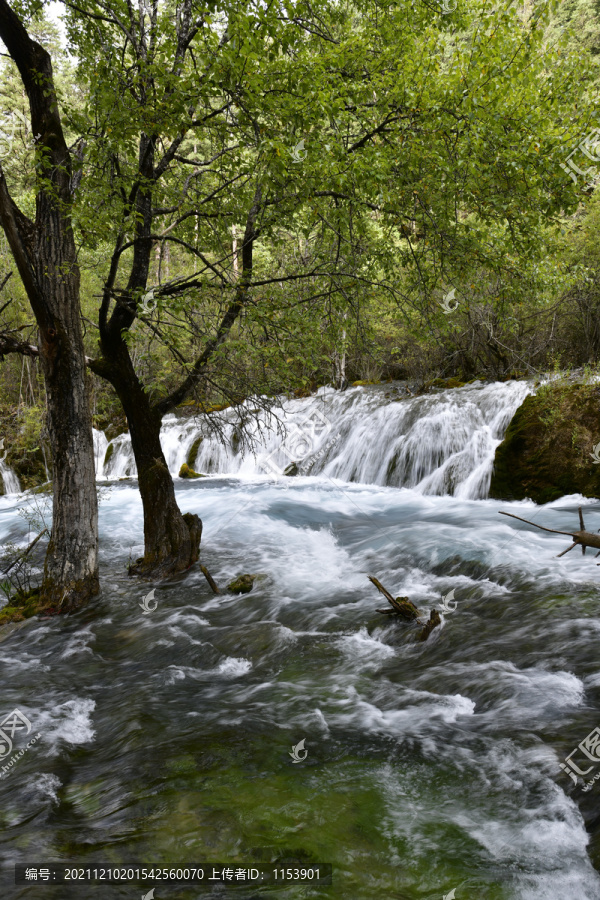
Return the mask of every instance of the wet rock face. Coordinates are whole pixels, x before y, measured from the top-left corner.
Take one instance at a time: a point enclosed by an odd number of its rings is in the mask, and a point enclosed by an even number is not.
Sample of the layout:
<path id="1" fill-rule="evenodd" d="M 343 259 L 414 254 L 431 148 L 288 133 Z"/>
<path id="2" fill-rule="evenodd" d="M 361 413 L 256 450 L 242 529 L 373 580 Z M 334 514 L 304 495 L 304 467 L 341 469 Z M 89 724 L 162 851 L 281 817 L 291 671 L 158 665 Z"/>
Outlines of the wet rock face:
<path id="1" fill-rule="evenodd" d="M 529 498 L 541 505 L 567 494 L 578 493 L 588 497 L 600 497 L 600 389 L 600 385 L 568 384 L 545 385 L 534 395 L 528 396 L 516 412 L 496 453 L 489 493 L 490 498 L 512 500 Z"/>

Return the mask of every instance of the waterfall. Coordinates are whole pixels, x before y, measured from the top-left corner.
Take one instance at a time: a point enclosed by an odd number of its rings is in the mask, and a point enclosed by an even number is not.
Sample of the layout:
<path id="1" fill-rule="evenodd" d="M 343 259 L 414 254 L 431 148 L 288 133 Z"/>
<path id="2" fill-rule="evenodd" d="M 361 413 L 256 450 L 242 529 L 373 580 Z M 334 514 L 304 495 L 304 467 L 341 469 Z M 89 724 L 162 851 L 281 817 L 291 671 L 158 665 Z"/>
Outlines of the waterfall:
<path id="1" fill-rule="evenodd" d="M 12 469 L 5 464 L 4 460 L 0 457 L 0 474 L 3 484 L 3 490 L 4 494 L 8 494 L 19 493 L 21 489 L 18 478 Z"/>
<path id="2" fill-rule="evenodd" d="M 459 388 L 439 390 L 420 396 L 408 396 L 404 385 L 356 387 L 343 392 L 323 387 L 311 398 L 284 400 L 281 409 L 270 414 L 253 409 L 253 400 L 219 414 L 222 420 L 222 438 L 215 434 L 206 416 L 184 418 L 171 414 L 162 421 L 161 442 L 170 471 L 176 476 L 184 462 L 203 474 L 280 475 L 295 462 L 297 473 L 354 482 L 412 488 L 426 495 L 450 495 L 464 499 L 475 499 L 487 496 L 495 452 L 514 413 L 533 388 L 528 382 L 512 382 L 486 384 L 476 383 Z M 102 432 L 94 432 L 98 477 L 113 479 L 137 474 L 129 434 L 122 434 L 109 443 Z M 246 425 L 251 447 L 241 435 L 240 415 L 255 415 Z"/>

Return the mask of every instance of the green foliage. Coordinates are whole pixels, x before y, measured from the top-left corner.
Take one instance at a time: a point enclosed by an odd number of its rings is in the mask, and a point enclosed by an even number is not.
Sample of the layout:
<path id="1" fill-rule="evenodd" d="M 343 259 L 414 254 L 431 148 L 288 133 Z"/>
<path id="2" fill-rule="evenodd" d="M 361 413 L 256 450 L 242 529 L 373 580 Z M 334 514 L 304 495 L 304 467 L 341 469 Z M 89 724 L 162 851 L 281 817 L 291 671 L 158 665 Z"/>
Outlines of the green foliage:
<path id="1" fill-rule="evenodd" d="M 424 3 L 293 1 L 274 7 L 255 2 L 193 2 L 189 42 L 181 42 L 182 19 L 171 0 L 136 7 L 125 0 L 82 0 L 64 12 L 72 58 L 68 58 L 34 3 L 18 8 L 55 58 L 60 108 L 73 152 L 74 190 L 73 222 L 80 249 L 82 304 L 89 355 L 97 355 L 98 306 L 108 283 L 111 310 L 116 303 L 135 303 L 139 317 L 123 335 L 139 377 L 154 400 L 174 389 L 214 336 L 239 284 L 244 226 L 258 191 L 261 197 L 249 300 L 225 341 L 213 351 L 197 396 L 202 403 L 234 402 L 251 393 L 271 394 L 340 378 L 342 360 L 351 379 L 385 374 L 429 376 L 538 371 L 557 352 L 568 358 L 571 351 L 565 329 L 554 328 L 554 305 L 595 268 L 597 208 L 559 166 L 595 124 L 596 10 L 591 1 L 490 8 L 484 0 L 467 0 L 449 15 Z M 34 187 L 41 177 L 25 132 L 5 169 L 14 195 L 25 212 L 34 214 Z M 3 109 L 28 110 L 13 65 L 4 63 L 0 75 Z M 92 392 L 97 425 L 124 424 L 108 387 L 96 384 Z M 136 252 L 144 241 L 151 249 L 149 271 L 131 287 Z M 455 313 L 446 316 L 441 301 L 454 288 L 459 304 Z M 24 312 L 14 303 L 14 325 L 22 326 Z M 150 287 L 157 293 L 150 309 L 143 306 Z"/>

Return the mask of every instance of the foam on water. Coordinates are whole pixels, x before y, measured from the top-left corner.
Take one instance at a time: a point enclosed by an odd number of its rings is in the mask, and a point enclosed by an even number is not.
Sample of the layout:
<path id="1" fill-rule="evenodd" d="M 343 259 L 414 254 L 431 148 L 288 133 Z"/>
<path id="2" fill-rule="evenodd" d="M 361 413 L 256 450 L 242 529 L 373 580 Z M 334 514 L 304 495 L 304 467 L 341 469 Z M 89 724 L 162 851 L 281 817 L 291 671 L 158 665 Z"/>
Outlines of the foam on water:
<path id="1" fill-rule="evenodd" d="M 45 708 L 30 710 L 23 710 L 34 724 L 37 731 L 41 732 L 42 736 L 40 745 L 43 741 L 45 755 L 59 755 L 64 742 L 74 745 L 86 744 L 94 740 L 95 733 L 91 717 L 96 705 L 92 699 L 77 699 L 73 698 Z"/>

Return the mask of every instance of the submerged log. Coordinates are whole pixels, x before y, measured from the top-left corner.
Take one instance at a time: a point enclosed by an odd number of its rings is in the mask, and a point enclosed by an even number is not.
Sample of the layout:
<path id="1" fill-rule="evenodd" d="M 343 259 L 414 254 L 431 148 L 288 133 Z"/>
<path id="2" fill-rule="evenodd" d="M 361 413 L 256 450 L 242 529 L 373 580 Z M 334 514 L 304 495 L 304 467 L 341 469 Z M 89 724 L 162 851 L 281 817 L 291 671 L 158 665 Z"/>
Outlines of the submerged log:
<path id="1" fill-rule="evenodd" d="M 545 527 L 507 512 L 499 511 L 500 514 L 511 517 L 531 525 L 537 528 L 548 532 L 570 536 L 574 542 L 569 547 L 555 557 L 560 558 L 577 546 L 581 546 L 582 554 L 585 555 L 587 546 L 599 550 L 595 557 L 600 556 L 600 535 L 586 531 L 581 506 L 578 509 L 581 531 L 561 531 Z"/>
<path id="2" fill-rule="evenodd" d="M 419 611 L 408 597 L 400 597 L 394 598 L 383 586 L 378 579 L 372 576 L 368 576 L 369 579 L 388 601 L 393 608 L 390 610 L 376 610 L 388 614 L 398 614 L 408 621 L 414 621 L 419 619 Z"/>

